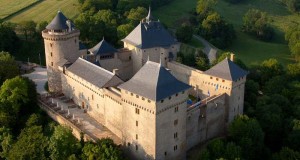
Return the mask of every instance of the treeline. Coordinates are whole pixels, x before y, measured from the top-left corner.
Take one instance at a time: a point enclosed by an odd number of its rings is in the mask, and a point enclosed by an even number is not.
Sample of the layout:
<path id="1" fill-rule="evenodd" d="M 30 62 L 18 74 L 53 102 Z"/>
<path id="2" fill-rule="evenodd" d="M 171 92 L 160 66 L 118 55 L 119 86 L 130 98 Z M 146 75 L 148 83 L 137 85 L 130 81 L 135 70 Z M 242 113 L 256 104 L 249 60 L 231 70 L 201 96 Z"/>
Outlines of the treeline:
<path id="1" fill-rule="evenodd" d="M 173 0 L 153 0 L 155 1 L 147 0 L 79 0 L 81 13 L 78 17 L 74 20 L 77 28 L 81 31 L 80 39 L 90 47 L 91 47 L 101 41 L 103 37 L 109 42 L 117 46 L 121 46 L 122 44 L 119 40 L 123 39 L 127 35 L 136 27 L 141 20 L 147 16 L 149 6 L 156 7 L 166 4 Z"/>
<path id="2" fill-rule="evenodd" d="M 108 160 L 106 159 L 124 159 L 123 154 L 118 146 L 115 145 L 111 139 L 103 139 L 99 140 L 95 143 L 90 142 L 78 141 L 73 135 L 71 129 L 59 125 L 50 119 L 48 115 L 40 109 L 37 103 L 37 94 L 35 85 L 30 79 L 19 76 L 19 69 L 13 57 L 8 52 L 0 52 L 0 87 L 0 155 L 0 159 L 25 160 L 29 159 L 38 160 L 49 159 L 56 160 L 67 159 L 72 160 L 81 159 L 85 160 L 90 159 Z"/>
<path id="3" fill-rule="evenodd" d="M 207 159 L 244 159 L 248 160 L 261 159 L 290 160 L 295 160 L 300 159 L 300 73 L 300 63 L 290 64 L 284 67 L 274 59 L 269 59 L 258 65 L 254 65 L 246 69 L 250 71 L 247 79 L 245 91 L 244 115 L 238 116 L 229 126 L 228 135 L 226 138 L 213 140 L 208 145 L 201 153 L 200 160 Z M 234 62 L 244 68 L 246 67 L 240 62 Z M 219 60 L 224 59 L 220 57 Z"/>

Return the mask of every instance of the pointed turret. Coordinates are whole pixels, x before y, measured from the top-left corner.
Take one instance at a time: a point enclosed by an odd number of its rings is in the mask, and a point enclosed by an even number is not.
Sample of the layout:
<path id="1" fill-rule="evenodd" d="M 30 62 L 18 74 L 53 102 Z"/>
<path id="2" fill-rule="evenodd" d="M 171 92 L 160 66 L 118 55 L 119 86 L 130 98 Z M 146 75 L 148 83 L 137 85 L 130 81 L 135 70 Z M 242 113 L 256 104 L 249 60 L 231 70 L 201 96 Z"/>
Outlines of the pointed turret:
<path id="1" fill-rule="evenodd" d="M 149 5 L 149 9 L 148 14 L 146 18 L 146 22 L 150 22 L 154 20 L 154 17 L 152 15 L 151 8 Z"/>
<path id="2" fill-rule="evenodd" d="M 65 30 L 69 28 L 67 23 L 68 19 L 65 16 L 61 11 L 58 11 L 57 15 L 55 17 L 51 22 L 51 23 L 46 26 L 46 29 L 51 30 Z"/>
<path id="3" fill-rule="evenodd" d="M 232 81 L 236 81 L 238 79 L 247 75 L 248 73 L 248 72 L 241 68 L 233 62 L 226 57 L 225 59 L 205 72 L 206 74 L 228 80 Z"/>

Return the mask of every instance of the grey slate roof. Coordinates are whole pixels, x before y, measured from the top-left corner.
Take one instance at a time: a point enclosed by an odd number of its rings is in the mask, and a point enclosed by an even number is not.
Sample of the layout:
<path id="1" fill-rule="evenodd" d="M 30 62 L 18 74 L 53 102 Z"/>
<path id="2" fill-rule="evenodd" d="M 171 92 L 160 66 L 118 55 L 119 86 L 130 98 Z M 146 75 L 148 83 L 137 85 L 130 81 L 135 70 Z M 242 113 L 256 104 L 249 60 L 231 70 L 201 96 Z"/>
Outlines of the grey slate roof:
<path id="1" fill-rule="evenodd" d="M 96 65 L 81 58 L 78 58 L 71 66 L 67 68 L 67 70 L 78 76 L 96 86 L 100 88 L 110 87 L 119 85 L 120 84 L 124 82 L 118 77 L 112 73 Z"/>
<path id="2" fill-rule="evenodd" d="M 122 41 L 127 42 L 139 48 L 143 49 L 157 47 L 162 47 L 169 46 L 173 44 L 177 43 L 177 41 L 163 26 L 159 21 L 152 21 L 148 22 L 142 22 Z"/>
<path id="3" fill-rule="evenodd" d="M 168 97 L 179 92 L 184 91 L 190 88 L 190 86 L 178 80 L 168 71 L 158 63 L 147 61 L 147 62 L 133 77 L 133 78 L 126 82 L 120 85 L 119 88 L 126 90 L 144 97 L 155 101 L 158 101 Z"/>
<path id="4" fill-rule="evenodd" d="M 53 30 L 64 30 L 69 28 L 67 24 L 67 20 L 68 20 L 61 11 L 58 11 L 57 15 L 55 17 L 46 27 L 46 29 Z"/>
<path id="5" fill-rule="evenodd" d="M 236 81 L 239 78 L 243 77 L 248 74 L 248 72 L 244 70 L 237 65 L 233 62 L 227 58 L 225 59 L 213 67 L 203 73 L 217 77 L 228 80 L 232 81 Z"/>
<path id="6" fill-rule="evenodd" d="M 81 42 L 79 42 L 79 50 L 84 50 L 88 48 Z"/>
<path id="7" fill-rule="evenodd" d="M 117 50 L 104 40 L 104 37 L 103 40 L 98 43 L 97 45 L 90 49 L 88 50 L 92 53 L 96 55 L 101 55 L 105 54 L 105 55 L 109 54 L 113 54 L 113 53 L 117 52 Z"/>

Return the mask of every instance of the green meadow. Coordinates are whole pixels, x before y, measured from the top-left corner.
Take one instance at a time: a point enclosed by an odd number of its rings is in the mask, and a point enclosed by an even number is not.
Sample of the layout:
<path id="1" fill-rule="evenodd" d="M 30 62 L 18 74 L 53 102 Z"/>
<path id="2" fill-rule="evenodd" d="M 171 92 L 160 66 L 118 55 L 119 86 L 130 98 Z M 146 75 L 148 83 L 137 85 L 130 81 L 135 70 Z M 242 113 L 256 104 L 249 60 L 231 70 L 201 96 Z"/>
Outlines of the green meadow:
<path id="1" fill-rule="evenodd" d="M 248 65 L 260 63 L 264 60 L 271 58 L 275 58 L 284 64 L 290 63 L 292 59 L 287 43 L 284 39 L 284 32 L 291 23 L 300 23 L 300 15 L 290 13 L 278 0 L 247 0 L 246 2 L 238 4 L 230 4 L 222 0 L 218 0 L 217 4 L 214 7 L 215 10 L 230 23 L 234 25 L 235 31 L 236 29 L 237 38 L 231 47 L 225 50 L 235 53 L 237 57 L 241 59 Z M 270 22 L 274 28 L 276 33 L 274 38 L 271 42 L 267 42 L 261 41 L 252 36 L 246 34 L 241 31 L 241 27 L 243 22 L 243 17 L 246 12 L 252 8 L 258 9 L 268 13 L 270 18 Z M 181 23 L 188 20 L 189 15 L 196 9 L 197 0 L 175 0 L 168 5 L 160 8 L 154 11 L 154 15 L 171 28 L 175 28 Z"/>

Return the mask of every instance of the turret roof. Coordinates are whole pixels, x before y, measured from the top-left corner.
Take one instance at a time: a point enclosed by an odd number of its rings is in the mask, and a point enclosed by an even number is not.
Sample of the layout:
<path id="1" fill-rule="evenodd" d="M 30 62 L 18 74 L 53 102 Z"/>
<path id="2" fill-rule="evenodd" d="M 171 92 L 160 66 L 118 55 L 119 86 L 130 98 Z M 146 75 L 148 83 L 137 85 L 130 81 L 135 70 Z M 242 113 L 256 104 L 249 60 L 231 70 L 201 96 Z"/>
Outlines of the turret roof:
<path id="1" fill-rule="evenodd" d="M 88 50 L 92 53 L 96 55 L 98 55 L 109 54 L 114 53 L 118 51 L 112 46 L 104 40 L 104 37 L 103 40 L 98 43 L 97 45 L 90 49 Z"/>
<path id="2" fill-rule="evenodd" d="M 152 100 L 157 101 L 161 100 L 179 92 L 184 91 L 190 88 L 190 86 L 178 80 L 168 71 L 158 63 L 147 61 L 147 63 L 128 81 L 120 85 L 119 88 L 129 91 L 144 97 Z"/>
<path id="3" fill-rule="evenodd" d="M 203 73 L 224 79 L 232 81 L 236 81 L 239 78 L 243 77 L 248 74 L 248 72 L 241 68 L 233 62 L 227 58 L 222 61 L 208 70 Z"/>
<path id="4" fill-rule="evenodd" d="M 68 19 L 65 16 L 61 11 L 58 11 L 57 15 L 55 17 L 46 27 L 46 29 L 53 30 L 65 30 L 69 28 L 67 24 Z M 72 23 L 71 25 L 73 25 Z"/>

